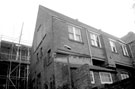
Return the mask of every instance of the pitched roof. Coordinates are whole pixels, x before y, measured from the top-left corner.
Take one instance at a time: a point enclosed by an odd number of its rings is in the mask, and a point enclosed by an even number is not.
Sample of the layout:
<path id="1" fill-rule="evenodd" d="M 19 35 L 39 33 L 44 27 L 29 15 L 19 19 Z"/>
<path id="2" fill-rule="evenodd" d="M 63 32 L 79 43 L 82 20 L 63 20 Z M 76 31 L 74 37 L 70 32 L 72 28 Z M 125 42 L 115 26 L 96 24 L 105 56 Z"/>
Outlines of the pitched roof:
<path id="1" fill-rule="evenodd" d="M 133 41 L 135 41 L 135 33 L 133 32 L 129 32 L 128 34 L 121 38 L 124 42 L 129 43 Z"/>

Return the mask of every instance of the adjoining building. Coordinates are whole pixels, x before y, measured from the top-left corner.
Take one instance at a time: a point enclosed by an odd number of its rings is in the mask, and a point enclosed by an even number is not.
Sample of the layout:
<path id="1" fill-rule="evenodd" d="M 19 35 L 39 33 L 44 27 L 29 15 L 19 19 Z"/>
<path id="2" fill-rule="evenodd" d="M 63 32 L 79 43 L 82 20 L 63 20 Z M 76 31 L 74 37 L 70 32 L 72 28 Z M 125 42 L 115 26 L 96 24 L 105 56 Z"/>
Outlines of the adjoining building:
<path id="1" fill-rule="evenodd" d="M 135 67 L 135 33 L 133 32 L 129 32 L 128 34 L 121 38 L 129 47 L 130 48 L 133 59 L 133 64 Z"/>
<path id="2" fill-rule="evenodd" d="M 30 73 L 31 89 L 52 89 L 65 88 L 69 87 L 71 89 L 71 87 L 73 88 L 82 89 L 88 87 L 92 87 L 90 88 L 104 84 L 111 84 L 118 81 L 131 77 L 134 70 L 134 68 L 132 62 L 132 57 L 130 49 L 127 46 L 125 42 L 116 37 L 97 29 L 80 22 L 71 18 L 51 10 L 42 6 L 39 6 L 39 8 L 36 25 L 35 30 L 33 43 L 32 50 L 32 55 L 30 69 Z"/>
<path id="3" fill-rule="evenodd" d="M 9 40 L 5 40 L 5 38 L 1 38 L 0 41 L 0 89 L 28 89 L 28 79 L 30 60 L 30 53 L 31 47 L 29 46 L 24 45 L 16 43 L 12 42 L 14 41 Z"/>

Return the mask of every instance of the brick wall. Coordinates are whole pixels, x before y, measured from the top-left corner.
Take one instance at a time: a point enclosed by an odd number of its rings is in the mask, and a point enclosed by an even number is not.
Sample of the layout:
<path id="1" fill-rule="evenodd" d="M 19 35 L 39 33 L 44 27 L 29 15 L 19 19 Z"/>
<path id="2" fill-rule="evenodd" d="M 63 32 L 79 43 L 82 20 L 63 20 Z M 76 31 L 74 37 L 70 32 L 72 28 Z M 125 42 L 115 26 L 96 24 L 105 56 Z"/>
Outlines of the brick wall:
<path id="1" fill-rule="evenodd" d="M 56 89 L 58 88 L 62 88 L 64 85 L 68 85 L 69 83 L 69 75 L 68 66 L 65 64 L 59 62 L 55 62 L 54 66 L 55 70 L 54 68 L 55 72 L 55 83 Z"/>
<path id="2" fill-rule="evenodd" d="M 89 65 L 87 64 L 86 64 L 82 66 L 76 70 L 71 74 L 73 74 L 72 77 L 73 82 L 74 86 L 74 88 L 79 89 L 86 89 L 91 87 L 91 82 L 89 69 Z"/>
<path id="3" fill-rule="evenodd" d="M 72 52 L 83 54 L 89 55 L 90 54 L 89 51 L 87 40 L 86 35 L 86 31 L 85 29 L 81 27 L 81 30 L 82 42 L 80 42 L 69 39 L 68 32 L 68 25 L 71 24 L 72 24 L 72 23 L 57 19 L 58 18 L 53 18 L 53 32 L 55 33 L 54 36 L 54 44 L 56 49 L 60 49 L 70 51 L 67 49 L 63 47 L 65 46 L 63 45 L 67 45 L 71 47 L 71 50 L 69 50 Z M 78 26 L 80 25 L 76 25 L 74 26 Z"/>

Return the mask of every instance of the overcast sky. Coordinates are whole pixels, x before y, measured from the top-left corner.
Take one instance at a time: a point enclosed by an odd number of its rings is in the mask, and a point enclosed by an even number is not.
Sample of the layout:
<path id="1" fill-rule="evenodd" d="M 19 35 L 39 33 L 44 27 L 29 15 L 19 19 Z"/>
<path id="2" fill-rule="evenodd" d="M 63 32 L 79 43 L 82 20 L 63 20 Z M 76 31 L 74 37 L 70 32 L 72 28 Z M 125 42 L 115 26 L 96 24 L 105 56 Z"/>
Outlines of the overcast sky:
<path id="1" fill-rule="evenodd" d="M 4 36 L 12 38 L 18 40 L 23 22 L 24 22 L 22 37 L 22 42 L 31 45 L 31 44 L 33 40 L 33 36 L 35 28 L 36 21 L 38 9 L 39 4 L 56 11 L 70 17 L 74 19 L 77 19 L 82 22 L 95 28 L 100 29 L 104 31 L 117 37 L 121 37 L 125 35 L 130 31 L 135 32 L 135 7 L 133 10 L 133 3 L 135 3 L 135 0 L 1 0 L 0 3 L 0 35 L 4 35 Z"/>

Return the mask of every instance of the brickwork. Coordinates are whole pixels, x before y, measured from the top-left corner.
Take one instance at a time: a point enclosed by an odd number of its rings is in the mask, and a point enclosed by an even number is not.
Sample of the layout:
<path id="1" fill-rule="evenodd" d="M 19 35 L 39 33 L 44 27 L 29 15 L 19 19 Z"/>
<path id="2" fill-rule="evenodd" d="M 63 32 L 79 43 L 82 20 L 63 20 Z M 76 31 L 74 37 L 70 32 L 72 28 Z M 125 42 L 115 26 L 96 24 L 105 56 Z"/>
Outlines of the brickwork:
<path id="1" fill-rule="evenodd" d="M 54 41 L 55 48 L 63 50 L 69 50 L 65 48 L 64 45 L 69 45 L 67 46 L 71 47 L 72 50 L 70 51 L 77 53 L 89 55 L 90 54 L 89 51 L 88 44 L 86 36 L 86 31 L 83 27 L 81 30 L 81 34 L 83 42 L 79 42 L 69 39 L 68 32 L 68 24 L 70 24 L 72 23 L 64 22 L 56 18 L 53 18 L 53 30 L 55 34 L 54 35 L 55 40 Z"/>
<path id="2" fill-rule="evenodd" d="M 135 66 L 135 54 L 134 56 L 135 52 L 135 41 L 132 42 L 127 45 L 129 45 L 131 50 L 132 50 L 131 53 L 133 57 L 133 62 L 132 60 L 134 68 Z"/>
<path id="3" fill-rule="evenodd" d="M 135 89 L 135 85 L 134 87 L 135 81 L 133 77 L 131 78 L 130 78 L 120 81 L 114 83 L 109 85 L 105 84 L 107 85 L 104 85 L 92 88 L 93 89 Z"/>
<path id="4" fill-rule="evenodd" d="M 69 84 L 68 77 L 69 79 L 69 75 L 68 66 L 66 64 L 60 63 L 56 63 L 55 61 L 55 68 L 54 66 L 55 70 L 55 80 L 56 84 L 55 82 L 56 86 L 55 84 L 56 88 L 62 87 L 64 85 Z"/>
<path id="5" fill-rule="evenodd" d="M 82 66 L 75 71 L 74 72 L 72 76 L 73 79 L 71 80 L 73 80 L 74 88 L 79 89 L 87 89 L 91 87 L 91 82 L 89 69 L 89 65 L 86 64 Z"/>
<path id="6" fill-rule="evenodd" d="M 32 54 L 32 58 L 31 62 L 30 71 L 31 79 L 35 79 L 35 83 L 36 85 L 32 85 L 37 87 L 39 83 L 37 84 L 37 80 L 40 81 L 41 83 L 41 89 L 47 89 L 60 88 L 64 89 L 70 86 L 69 79 L 69 74 L 70 76 L 68 65 L 67 65 L 69 60 L 70 64 L 79 65 L 79 67 L 88 62 L 89 66 L 92 65 L 92 60 L 96 60 L 100 61 L 99 63 L 104 63 L 101 69 L 98 67 L 95 71 L 93 68 L 94 72 L 95 84 L 91 84 L 90 86 L 96 86 L 101 85 L 101 83 L 99 73 L 100 72 L 104 71 L 106 72 L 110 72 L 109 70 L 115 71 L 117 72 L 117 65 L 126 66 L 122 68 L 132 69 L 131 58 L 128 56 L 124 56 L 122 52 L 121 45 L 119 38 L 117 38 L 113 36 L 95 28 L 89 26 L 78 21 L 51 10 L 48 9 L 42 6 L 39 6 L 39 10 L 37 18 L 37 22 L 36 24 L 33 43 Z M 72 40 L 69 37 L 68 26 L 70 25 L 79 28 L 81 33 L 82 41 L 78 41 Z M 90 31 L 95 33 L 100 35 L 99 36 L 101 43 L 101 47 L 98 47 L 92 46 L 90 35 Z M 88 80 L 82 79 L 80 83 L 80 81 L 75 82 L 75 86 L 79 86 L 76 88 L 81 89 L 85 89 L 83 88 L 90 84 L 85 82 Z M 110 47 L 109 39 L 112 39 L 116 41 L 115 44 L 116 42 L 117 53 L 113 53 L 111 50 L 111 45 Z M 111 73 L 114 82 L 119 81 L 118 79 L 117 81 L 117 73 L 112 73 Z M 40 74 L 41 79 L 37 79 L 39 78 L 38 74 Z M 73 66 L 74 68 L 78 68 L 78 66 Z M 71 78 L 72 82 L 74 81 L 73 77 L 72 79 Z M 95 66 L 97 66 L 101 65 L 97 63 L 97 65 Z M 90 71 L 86 69 L 83 70 L 85 70 Z M 109 69 L 106 71 L 105 70 Z M 38 89 L 40 88 L 35 88 Z"/>

